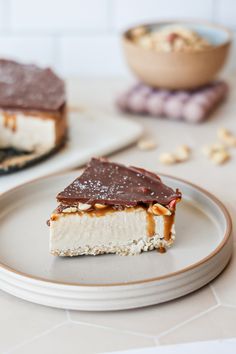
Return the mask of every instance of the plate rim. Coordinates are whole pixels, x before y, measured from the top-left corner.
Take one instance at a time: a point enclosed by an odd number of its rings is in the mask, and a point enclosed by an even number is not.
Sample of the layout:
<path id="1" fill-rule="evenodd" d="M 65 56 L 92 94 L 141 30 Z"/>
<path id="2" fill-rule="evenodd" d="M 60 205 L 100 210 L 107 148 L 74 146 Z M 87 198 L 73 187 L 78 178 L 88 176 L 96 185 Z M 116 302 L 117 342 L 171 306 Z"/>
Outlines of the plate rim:
<path id="1" fill-rule="evenodd" d="M 15 275 L 28 280 L 40 282 L 47 284 L 52 284 L 55 286 L 78 287 L 91 288 L 108 288 L 115 288 L 120 286 L 125 287 L 136 285 L 149 284 L 160 281 L 172 278 L 179 275 L 182 275 L 203 265 L 216 256 L 224 247 L 230 239 L 232 232 L 232 220 L 229 212 L 223 203 L 214 195 L 203 188 L 195 184 L 184 179 L 167 174 L 159 173 L 157 172 L 161 177 L 173 179 L 182 183 L 186 184 L 200 192 L 204 194 L 209 198 L 217 205 L 224 217 L 226 222 L 226 229 L 223 237 L 221 241 L 217 247 L 210 253 L 205 257 L 199 261 L 180 270 L 164 275 L 156 277 L 133 281 L 123 282 L 117 282 L 109 284 L 90 283 L 86 284 L 81 283 L 67 282 L 58 281 L 46 279 L 38 276 L 34 276 L 17 270 L 8 266 L 0 261 L 0 270 L 2 269 Z M 19 185 L 7 191 L 0 194 L 0 200 L 10 194 L 26 186 L 45 179 L 55 177 L 60 177 L 64 175 L 71 174 L 77 171 L 79 172 L 83 169 L 79 168 L 81 169 L 77 169 L 65 172 L 65 171 L 52 174 L 49 174 L 45 176 L 36 178 L 32 180 Z"/>

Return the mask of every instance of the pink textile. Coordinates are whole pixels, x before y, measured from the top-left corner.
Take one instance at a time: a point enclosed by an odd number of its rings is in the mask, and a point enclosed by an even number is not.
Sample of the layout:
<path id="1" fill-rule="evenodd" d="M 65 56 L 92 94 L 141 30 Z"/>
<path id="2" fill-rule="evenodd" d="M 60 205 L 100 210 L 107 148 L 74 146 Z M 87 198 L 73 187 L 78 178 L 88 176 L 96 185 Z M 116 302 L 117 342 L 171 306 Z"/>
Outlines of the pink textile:
<path id="1" fill-rule="evenodd" d="M 157 89 L 151 88 L 143 84 L 139 83 L 133 86 L 128 90 L 119 96 L 116 103 L 118 107 L 121 111 L 139 114 L 145 114 L 160 117 L 166 117 L 173 120 L 184 120 L 191 123 L 196 123 L 204 121 L 212 110 L 224 99 L 228 92 L 228 85 L 223 81 L 217 81 L 193 91 L 172 91 L 161 89 Z"/>

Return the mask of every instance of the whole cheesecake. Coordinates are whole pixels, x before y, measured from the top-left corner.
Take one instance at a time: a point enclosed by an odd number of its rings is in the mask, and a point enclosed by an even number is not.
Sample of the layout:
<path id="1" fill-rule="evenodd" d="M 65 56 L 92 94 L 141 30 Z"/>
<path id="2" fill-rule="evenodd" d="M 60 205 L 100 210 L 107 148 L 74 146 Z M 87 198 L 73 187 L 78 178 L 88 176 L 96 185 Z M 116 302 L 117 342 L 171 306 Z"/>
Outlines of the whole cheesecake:
<path id="1" fill-rule="evenodd" d="M 175 232 L 174 223 L 176 204 L 181 198 L 181 193 L 165 185 L 156 174 L 137 167 L 127 167 L 123 165 L 110 162 L 104 159 L 97 159 L 93 158 L 88 165 L 83 174 L 57 195 L 58 206 L 52 214 L 48 223 L 50 227 L 50 252 L 54 255 L 62 256 L 95 255 L 109 253 L 114 253 L 124 255 L 131 255 L 155 249 L 164 252 L 173 242 L 175 238 Z"/>
<path id="2" fill-rule="evenodd" d="M 15 164 L 25 163 L 32 158 L 34 159 L 40 156 L 48 154 L 58 149 L 65 141 L 67 130 L 66 105 L 65 86 L 64 82 L 49 68 L 43 69 L 33 65 L 20 64 L 14 61 L 6 60 L 1 59 L 0 62 L 0 147 L 1 151 L 0 156 L 0 170 L 8 170 Z"/>

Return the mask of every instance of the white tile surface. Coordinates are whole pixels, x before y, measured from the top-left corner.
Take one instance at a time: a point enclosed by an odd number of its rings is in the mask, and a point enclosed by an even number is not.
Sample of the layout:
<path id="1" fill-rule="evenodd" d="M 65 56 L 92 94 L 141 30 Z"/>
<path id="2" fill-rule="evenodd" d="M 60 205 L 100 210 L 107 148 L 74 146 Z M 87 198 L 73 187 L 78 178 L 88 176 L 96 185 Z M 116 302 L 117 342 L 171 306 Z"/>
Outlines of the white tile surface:
<path id="1" fill-rule="evenodd" d="M 81 325 L 77 325 L 72 323 L 68 323 L 37 339 L 25 345 L 14 351 L 14 354 L 24 354 L 28 353 L 39 354 L 53 354 L 51 353 L 64 354 L 66 353 L 71 354 L 84 354 L 105 353 L 105 352 L 121 350 L 154 346 L 154 340 L 147 338 L 105 329 L 91 326 Z"/>
<path id="2" fill-rule="evenodd" d="M 235 328 L 236 309 L 221 306 L 187 323 L 186 324 L 175 329 L 168 334 L 160 338 L 159 341 L 162 344 L 171 344 L 187 342 L 202 341 L 236 337 L 236 326 Z"/>
<path id="3" fill-rule="evenodd" d="M 70 314 L 72 320 L 84 323 L 92 323 L 106 327 L 110 327 L 121 330 L 125 330 L 137 333 L 156 336 L 174 326 L 191 318 L 198 313 L 203 312 L 211 307 L 216 305 L 216 301 L 209 287 L 206 287 L 192 294 L 168 303 L 141 309 L 128 311 L 116 312 L 89 313 L 76 311 L 71 311 Z"/>
<path id="4" fill-rule="evenodd" d="M 3 29 L 3 30 L 9 28 L 10 26 L 10 1 L 6 0 L 0 0 L 0 30 Z"/>
<path id="5" fill-rule="evenodd" d="M 62 310 L 52 309 L 32 304 L 16 298 L 1 291 L 0 295 L 0 352 L 2 353 L 36 336 L 60 323 L 66 322 L 66 313 Z"/>
<path id="6" fill-rule="evenodd" d="M 27 62 L 33 62 L 45 66 L 54 65 L 53 43 L 53 39 L 49 37 L 39 36 L 35 37 L 27 36 L 14 36 L 8 35 L 4 36 L 0 34 L 0 57 L 8 57 L 22 61 Z"/>
<path id="7" fill-rule="evenodd" d="M 107 0 L 60 0 L 42 0 L 38 1 L 26 0 L 11 0 L 11 25 L 13 29 L 40 29 L 44 31 L 47 30 L 55 31 L 65 29 L 105 29 L 107 26 Z"/>
<path id="8" fill-rule="evenodd" d="M 232 259 L 230 263 L 225 271 L 224 276 L 222 279 L 218 278 L 215 279 L 212 284 L 212 288 L 213 288 L 220 302 L 224 305 L 230 305 L 235 307 L 236 309 L 236 283 L 231 281 L 233 280 L 231 279 L 236 279 L 236 244 L 234 246 L 234 254 Z"/>
<path id="9" fill-rule="evenodd" d="M 236 4 L 235 0 L 219 0 L 221 1 L 216 1 L 215 5 L 215 7 L 216 5 L 215 12 L 216 18 L 215 16 L 216 21 L 217 21 L 227 26 L 229 26 L 236 30 Z"/>
<path id="10" fill-rule="evenodd" d="M 121 45 L 119 37 L 114 35 L 110 35 L 106 37 L 102 36 L 72 37 L 63 37 L 61 40 L 61 50 L 60 54 L 61 58 L 61 62 L 59 68 L 62 73 L 68 76 L 78 74 L 84 76 L 89 76 L 94 75 L 98 76 L 105 75 L 117 75 L 125 73 L 126 69 L 121 53 Z"/>
<path id="11" fill-rule="evenodd" d="M 196 1 L 182 0 L 144 0 L 140 1 L 134 0 L 114 0 L 114 24 L 116 28 L 121 29 L 125 27 L 129 26 L 134 23 L 149 21 L 165 18 L 180 18 L 182 19 L 187 17 L 191 18 L 206 19 L 211 19 L 212 13 L 212 0 L 200 0 Z"/>
<path id="12" fill-rule="evenodd" d="M 231 354 L 235 354 L 236 340 L 234 337 L 233 339 L 225 340 L 207 341 L 201 342 L 187 343 L 175 345 L 175 346 L 171 345 L 171 346 L 167 345 L 159 347 L 153 348 L 148 348 L 142 349 L 135 351 L 134 350 L 128 351 L 116 352 L 116 354 L 174 354 L 198 354 L 201 352 L 209 354 L 220 354 L 224 353 Z"/>
<path id="13" fill-rule="evenodd" d="M 148 0 L 50 0 L 32 1 L 28 0 L 0 0 L 0 36 L 5 36 L 3 47 L 7 54 L 27 60 L 31 59 L 38 63 L 51 63 L 55 68 L 59 68 L 61 72 L 78 75 L 84 74 L 107 75 L 125 75 L 129 72 L 123 61 L 122 52 L 116 41 L 110 39 L 127 27 L 131 26 L 135 23 L 171 18 L 201 19 L 218 21 L 232 27 L 236 30 L 236 1 L 231 0 Z M 48 55 L 48 44 L 41 46 L 39 39 L 42 35 L 53 40 L 53 44 Z M 95 61 L 90 57 L 90 53 L 94 54 L 94 47 L 101 47 L 100 52 L 95 54 Z M 236 61 L 232 58 L 229 67 L 236 68 Z M 17 38 L 14 42 L 9 36 Z M 80 57 L 76 56 L 79 50 Z M 29 40 L 33 40 L 31 45 Z"/>

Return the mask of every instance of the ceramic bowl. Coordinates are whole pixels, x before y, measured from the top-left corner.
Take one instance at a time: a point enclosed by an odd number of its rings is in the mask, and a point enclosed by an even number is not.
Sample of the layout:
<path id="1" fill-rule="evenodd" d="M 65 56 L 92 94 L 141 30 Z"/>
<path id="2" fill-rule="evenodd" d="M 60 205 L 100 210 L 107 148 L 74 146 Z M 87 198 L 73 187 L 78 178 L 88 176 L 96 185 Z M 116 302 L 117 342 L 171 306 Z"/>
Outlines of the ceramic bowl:
<path id="1" fill-rule="evenodd" d="M 208 23 L 181 21 L 166 21 L 153 24 L 140 25 L 129 29 L 123 33 L 122 39 L 124 52 L 128 65 L 133 72 L 140 80 L 148 85 L 155 87 L 160 87 L 170 89 L 192 89 L 206 84 L 213 80 L 223 67 L 228 56 L 232 40 L 232 33 L 227 29 L 221 26 Z M 171 24 L 177 24 L 188 28 L 196 32 L 201 36 L 207 39 L 213 46 L 213 47 L 196 52 L 158 52 L 152 49 L 146 49 L 132 41 L 131 34 L 134 29 L 141 26 L 147 27 L 149 31 L 155 31 Z"/>

